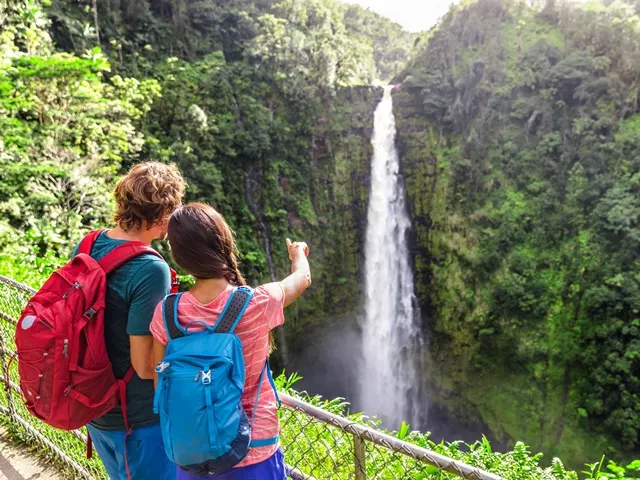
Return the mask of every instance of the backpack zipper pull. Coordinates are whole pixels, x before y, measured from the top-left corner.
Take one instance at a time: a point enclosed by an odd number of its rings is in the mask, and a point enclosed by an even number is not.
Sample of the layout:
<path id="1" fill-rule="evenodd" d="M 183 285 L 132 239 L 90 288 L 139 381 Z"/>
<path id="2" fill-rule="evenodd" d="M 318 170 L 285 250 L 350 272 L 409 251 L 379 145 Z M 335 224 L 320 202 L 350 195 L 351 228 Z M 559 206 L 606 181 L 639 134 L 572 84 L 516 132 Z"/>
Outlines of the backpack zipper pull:
<path id="1" fill-rule="evenodd" d="M 157 373 L 163 373 L 170 365 L 170 363 L 165 362 L 161 362 L 161 363 L 157 365 L 155 369 Z"/>
<path id="2" fill-rule="evenodd" d="M 67 339 L 64 340 L 63 351 L 63 356 L 66 358 L 68 358 L 68 348 L 69 340 Z"/>
<path id="3" fill-rule="evenodd" d="M 202 372 L 200 371 L 198 371 L 194 379 L 194 382 L 197 382 L 200 377 L 200 376 Z"/>
<path id="4" fill-rule="evenodd" d="M 65 299 L 72 293 L 74 289 L 79 289 L 83 287 L 83 284 L 81 284 L 77 282 L 75 282 L 68 292 L 64 294 L 62 298 Z"/>
<path id="5" fill-rule="evenodd" d="M 161 374 L 159 373 L 163 373 L 170 365 L 170 363 L 166 362 L 162 361 L 164 362 L 159 363 L 155 368 L 156 373 Z"/>

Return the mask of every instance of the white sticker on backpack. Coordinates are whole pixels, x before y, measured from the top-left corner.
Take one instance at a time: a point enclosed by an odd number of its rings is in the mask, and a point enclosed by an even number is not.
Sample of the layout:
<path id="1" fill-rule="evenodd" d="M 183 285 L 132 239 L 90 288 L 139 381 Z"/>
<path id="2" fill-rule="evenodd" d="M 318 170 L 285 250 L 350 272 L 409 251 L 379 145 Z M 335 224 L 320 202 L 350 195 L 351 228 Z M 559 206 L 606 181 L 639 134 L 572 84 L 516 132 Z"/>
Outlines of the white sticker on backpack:
<path id="1" fill-rule="evenodd" d="M 31 315 L 27 315 L 29 316 L 24 317 L 21 323 L 22 330 L 26 330 L 30 328 L 35 322 L 37 318 L 38 317 Z"/>

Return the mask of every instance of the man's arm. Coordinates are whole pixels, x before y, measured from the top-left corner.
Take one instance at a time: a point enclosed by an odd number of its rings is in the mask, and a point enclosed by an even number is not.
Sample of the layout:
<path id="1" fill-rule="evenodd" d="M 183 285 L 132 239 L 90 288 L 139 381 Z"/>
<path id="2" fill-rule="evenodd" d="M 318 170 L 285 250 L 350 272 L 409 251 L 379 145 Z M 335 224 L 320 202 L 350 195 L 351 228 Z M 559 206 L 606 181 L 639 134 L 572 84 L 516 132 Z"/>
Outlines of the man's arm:
<path id="1" fill-rule="evenodd" d="M 156 365 L 161 362 L 164 358 L 166 350 L 166 346 L 154 339 L 153 344 L 152 353 L 153 361 L 153 365 Z M 157 386 L 158 377 L 154 370 L 153 380 L 154 378 L 154 386 L 158 387 Z"/>
<path id="2" fill-rule="evenodd" d="M 170 270 L 166 263 L 154 258 L 140 267 L 135 276 L 130 293 L 130 306 L 127 327 L 127 331 L 130 341 L 130 352 L 132 365 L 138 376 L 143 379 L 153 379 L 155 375 L 153 353 L 153 340 L 149 328 L 156 305 L 170 292 L 171 282 Z"/>
<path id="3" fill-rule="evenodd" d="M 153 379 L 155 376 L 155 372 L 153 360 L 153 337 L 149 335 L 130 335 L 130 350 L 132 365 L 138 376 L 142 379 Z"/>

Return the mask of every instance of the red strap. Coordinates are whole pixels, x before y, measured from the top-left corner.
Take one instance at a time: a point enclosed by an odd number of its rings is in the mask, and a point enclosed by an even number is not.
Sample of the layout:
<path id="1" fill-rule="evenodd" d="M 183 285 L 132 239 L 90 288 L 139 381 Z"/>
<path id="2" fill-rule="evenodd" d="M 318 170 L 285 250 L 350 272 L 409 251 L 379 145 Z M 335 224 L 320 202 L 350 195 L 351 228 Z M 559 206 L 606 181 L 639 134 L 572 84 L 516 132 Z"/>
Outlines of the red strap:
<path id="1" fill-rule="evenodd" d="M 93 231 L 85 236 L 78 247 L 77 254 L 83 254 L 90 255 L 94 244 L 97 239 L 104 231 L 104 229 Z"/>
<path id="2" fill-rule="evenodd" d="M 132 480 L 132 479 L 128 462 L 127 447 L 127 439 L 129 436 L 131 432 L 127 431 L 125 435 L 124 442 L 124 451 L 125 467 L 127 475 L 127 480 Z"/>
<path id="3" fill-rule="evenodd" d="M 171 268 L 170 267 L 171 279 L 171 288 L 170 293 L 173 294 L 179 293 L 180 283 L 177 278 L 177 275 L 175 271 Z"/>
<path id="4" fill-rule="evenodd" d="M 99 263 L 107 275 L 128 261 L 142 254 L 150 254 L 164 260 L 164 257 L 151 247 L 141 242 L 134 241 L 130 241 L 116 248 L 100 260 Z M 102 229 L 91 232 L 84 237 L 79 246 L 77 253 L 83 253 L 89 256 L 97 238 L 106 230 Z M 170 268 L 171 280 L 171 289 L 170 293 L 178 293 L 180 284 L 177 278 L 176 272 Z"/>
<path id="5" fill-rule="evenodd" d="M 98 262 L 107 275 L 128 261 L 140 255 L 147 254 L 153 255 L 163 260 L 165 259 L 156 251 L 147 245 L 140 242 L 131 241 L 123 244 L 115 248 Z"/>
<path id="6" fill-rule="evenodd" d="M 124 423 L 126 431 L 124 441 L 124 456 L 125 464 L 128 480 L 131 480 L 131 476 L 128 462 L 127 447 L 127 439 L 132 432 L 132 430 L 129 424 L 127 411 L 126 386 L 133 376 L 135 372 L 133 367 L 130 367 L 123 379 L 117 380 L 121 407 Z"/>
<path id="7" fill-rule="evenodd" d="M 87 459 L 91 459 L 92 458 L 93 450 L 93 444 L 90 433 L 91 432 L 87 431 L 87 450 L 86 457 Z"/>
<path id="8" fill-rule="evenodd" d="M 116 380 L 118 387 L 119 398 L 121 406 L 124 423 L 126 431 L 130 432 L 131 428 L 129 424 L 127 411 L 126 390 L 127 385 L 133 376 L 135 371 L 132 365 L 127 372 L 124 378 Z"/>
<path id="9" fill-rule="evenodd" d="M 131 366 L 122 380 L 116 380 L 117 390 L 118 390 L 124 422 L 126 430 L 124 446 L 125 465 L 127 473 L 128 479 L 131 480 L 131 479 L 126 450 L 126 440 L 131 432 L 128 421 L 126 395 L 126 387 L 135 372 Z M 93 450 L 93 443 L 89 432 L 87 432 L 87 457 L 88 459 L 92 458 Z M 111 394 L 115 393 L 110 389 Z M 72 390 L 68 393 L 72 395 Z"/>
<path id="10" fill-rule="evenodd" d="M 88 397 L 69 386 L 64 393 L 74 400 L 82 404 L 88 408 L 93 409 L 101 407 L 103 405 L 118 392 L 119 388 L 118 384 L 116 383 L 106 392 L 103 398 L 97 401 L 93 401 Z"/>
<path id="11" fill-rule="evenodd" d="M 127 385 L 133 377 L 135 373 L 135 370 L 132 365 L 126 373 L 122 380 L 123 382 L 124 380 L 125 385 Z"/>
<path id="12" fill-rule="evenodd" d="M 164 257 L 154 249 L 147 245 L 140 242 L 131 241 L 117 247 L 104 257 L 98 262 L 107 275 L 108 274 L 132 259 L 140 255 L 147 254 L 156 256 L 164 261 Z M 178 293 L 180 285 L 175 271 L 170 268 L 171 280 L 171 289 L 170 293 Z"/>

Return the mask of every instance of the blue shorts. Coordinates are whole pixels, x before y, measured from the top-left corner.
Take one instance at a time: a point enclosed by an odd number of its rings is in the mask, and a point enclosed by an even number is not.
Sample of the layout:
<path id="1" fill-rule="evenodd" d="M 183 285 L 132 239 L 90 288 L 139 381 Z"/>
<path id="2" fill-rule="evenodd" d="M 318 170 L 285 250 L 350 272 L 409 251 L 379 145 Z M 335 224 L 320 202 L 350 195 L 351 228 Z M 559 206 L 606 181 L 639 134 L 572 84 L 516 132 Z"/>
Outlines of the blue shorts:
<path id="1" fill-rule="evenodd" d="M 234 468 L 229 471 L 222 474 L 214 474 L 201 477 L 197 477 L 187 473 L 179 468 L 177 470 L 176 480 L 195 480 L 199 479 L 210 480 L 286 480 L 285 466 L 283 453 L 280 448 L 276 453 L 269 458 L 259 463 L 244 467 Z"/>
<path id="2" fill-rule="evenodd" d="M 126 441 L 128 462 L 132 480 L 176 480 L 175 466 L 166 455 L 159 423 L 145 427 L 135 428 Z M 104 465 L 111 480 L 128 480 L 124 457 L 124 448 L 125 430 L 100 430 L 88 424 L 88 429 L 97 452 Z"/>

